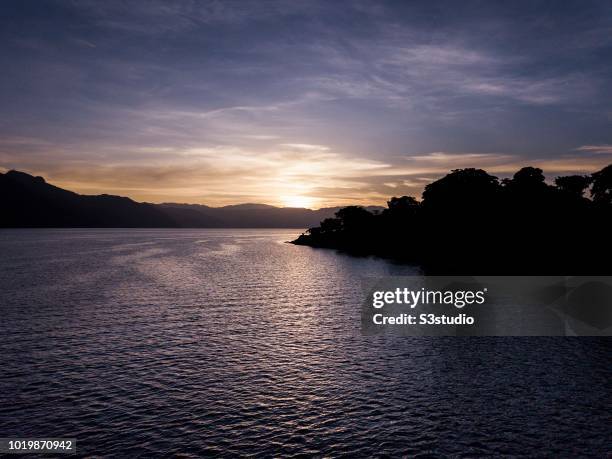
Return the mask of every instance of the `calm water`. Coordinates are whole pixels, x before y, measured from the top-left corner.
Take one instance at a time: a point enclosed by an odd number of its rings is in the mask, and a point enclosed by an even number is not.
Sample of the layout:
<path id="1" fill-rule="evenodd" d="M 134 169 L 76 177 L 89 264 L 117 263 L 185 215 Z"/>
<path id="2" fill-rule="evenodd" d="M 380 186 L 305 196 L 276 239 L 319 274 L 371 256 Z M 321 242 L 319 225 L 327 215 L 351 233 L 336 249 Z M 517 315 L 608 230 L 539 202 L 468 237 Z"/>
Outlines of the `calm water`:
<path id="1" fill-rule="evenodd" d="M 21 230 L 0 232 L 0 436 L 76 437 L 79 455 L 167 457 L 178 452 L 188 456 L 269 455 L 363 456 L 378 455 L 516 455 L 537 449 L 540 455 L 604 457 L 612 452 L 612 343 L 605 339 L 563 338 L 445 338 L 363 337 L 360 333 L 360 275 L 412 274 L 415 270 L 379 260 L 351 258 L 328 251 L 284 244 L 299 231 L 277 230 Z"/>

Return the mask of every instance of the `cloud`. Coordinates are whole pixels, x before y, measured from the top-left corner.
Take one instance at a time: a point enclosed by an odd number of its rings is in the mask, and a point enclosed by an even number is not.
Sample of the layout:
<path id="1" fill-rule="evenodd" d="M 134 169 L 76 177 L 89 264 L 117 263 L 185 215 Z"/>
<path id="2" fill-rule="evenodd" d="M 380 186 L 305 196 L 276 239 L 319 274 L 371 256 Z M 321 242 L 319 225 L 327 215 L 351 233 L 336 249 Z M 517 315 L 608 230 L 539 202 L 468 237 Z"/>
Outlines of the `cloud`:
<path id="1" fill-rule="evenodd" d="M 127 3 L 117 2 L 100 2 L 89 0 L 84 0 L 74 4 L 76 8 L 91 18 L 101 27 L 117 31 L 149 35 L 159 35 L 189 31 L 202 26 L 222 25 L 227 26 L 240 25 L 251 22 L 262 21 L 300 14 L 311 14 L 321 8 L 316 2 L 286 2 L 282 0 L 244 1 L 216 1 L 196 2 L 189 0 L 179 0 L 168 2 L 163 0 L 137 1 Z"/>
<path id="2" fill-rule="evenodd" d="M 316 197 L 315 203 L 320 205 L 342 201 L 346 193 L 359 185 L 361 177 L 390 165 L 362 158 L 348 157 L 318 145 L 296 144 L 281 145 L 271 150 L 255 152 L 236 146 L 222 145 L 218 146 L 168 150 L 152 147 L 133 151 L 122 160 L 115 159 L 112 163 L 104 161 L 84 163 L 77 158 L 64 160 L 55 164 L 49 164 L 43 159 L 30 158 L 27 170 L 46 177 L 55 184 L 87 194 L 106 193 L 127 195 L 138 200 L 157 202 L 169 201 L 198 202 L 213 205 L 234 204 L 240 202 L 260 202 L 272 204 L 282 204 L 281 196 L 302 195 Z M 317 190 L 324 188 L 345 189 L 341 195 L 324 199 L 317 194 Z M 145 163 L 140 159 L 141 155 L 151 158 Z"/>
<path id="3" fill-rule="evenodd" d="M 538 105 L 544 105 L 555 104 L 572 100 L 579 100 L 592 93 L 593 86 L 595 81 L 579 75 L 569 75 L 561 78 L 545 78 L 539 79 L 519 77 L 502 78 L 504 77 L 475 79 L 464 84 L 465 90 L 478 94 L 507 97 L 523 102 Z"/>
<path id="4" fill-rule="evenodd" d="M 355 40 L 345 49 L 322 43 L 306 47 L 302 51 L 324 71 L 302 75 L 287 81 L 320 95 L 322 100 L 364 100 L 376 107 L 385 107 L 423 114 L 430 112 L 439 118 L 451 119 L 445 114 L 458 112 L 467 113 L 486 103 L 495 103 L 499 107 L 510 107 L 514 105 L 541 106 L 576 104 L 595 97 L 604 83 L 599 76 L 574 68 L 552 73 L 539 69 L 538 58 L 522 54 L 500 53 L 496 50 L 486 49 L 486 40 L 478 45 L 459 43 L 441 37 L 434 43 L 421 43 L 425 39 L 408 33 L 405 40 L 408 44 L 396 44 L 398 39 L 384 35 Z M 283 48 L 273 47 L 274 52 L 283 52 Z M 525 70 L 533 66 L 539 70 L 530 72 Z"/>
<path id="5" fill-rule="evenodd" d="M 606 144 L 604 145 L 586 145 L 576 148 L 577 151 L 581 151 L 589 153 L 600 154 L 612 154 L 612 145 Z"/>
<path id="6" fill-rule="evenodd" d="M 98 160 L 83 160 L 76 155 L 51 164 L 42 156 L 31 156 L 25 164 L 26 171 L 44 176 L 56 185 L 88 194 L 105 193 L 127 195 L 137 200 L 153 202 L 196 202 L 216 206 L 244 202 L 259 202 L 281 206 L 285 196 L 304 196 L 310 198 L 316 207 L 355 204 L 383 204 L 392 196 L 411 195 L 418 198 L 426 184 L 446 174 L 452 169 L 470 167 L 482 168 L 493 174 L 509 176 L 525 165 L 540 167 L 548 174 L 585 173 L 600 169 L 606 162 L 595 158 L 526 159 L 519 156 L 499 153 L 437 152 L 398 157 L 391 161 L 380 161 L 337 152 L 326 146 L 290 142 L 255 152 L 237 145 L 223 145 L 185 148 L 145 147 L 130 151 L 121 159 L 115 157 L 109 162 L 104 152 L 98 152 Z M 5 163 L 13 168 L 13 161 Z"/>
<path id="7" fill-rule="evenodd" d="M 499 58 L 479 50 L 455 45 L 441 43 L 443 44 L 416 44 L 412 46 L 383 47 L 378 49 L 382 57 L 378 60 L 378 65 L 388 65 L 405 69 L 413 68 L 415 70 L 420 72 L 425 67 L 428 72 L 442 69 L 461 68 L 473 67 L 475 65 L 491 65 L 501 63 Z"/>
<path id="8" fill-rule="evenodd" d="M 317 152 L 323 152 L 331 150 L 328 146 L 320 145 L 307 144 L 297 143 L 286 143 L 284 144 L 280 144 L 281 147 L 287 147 L 293 149 L 304 151 Z"/>
<path id="9" fill-rule="evenodd" d="M 412 155 L 405 158 L 410 161 L 431 162 L 437 163 L 442 162 L 446 165 L 452 165 L 453 163 L 466 164 L 470 164 L 478 162 L 485 164 L 489 164 L 494 161 L 497 162 L 507 160 L 513 156 L 497 153 L 457 153 L 437 152 L 434 152 L 422 155 Z"/>
<path id="10" fill-rule="evenodd" d="M 596 170 L 610 152 L 610 61 L 602 58 L 610 21 L 595 8 L 583 6 L 585 17 L 559 8 L 547 12 L 548 24 L 525 21 L 522 7 L 466 5 L 465 10 L 439 10 L 424 3 L 389 4 L 365 2 L 195 1 L 95 2 L 86 0 L 57 8 L 50 2 L 48 20 L 26 5 L 7 21 L 5 45 L 0 53 L 3 72 L 0 76 L 0 166 L 30 170 L 81 191 L 112 192 L 147 200 L 179 200 L 217 204 L 250 201 L 278 203 L 278 195 L 292 192 L 317 197 L 317 204 L 384 202 L 390 192 L 419 195 L 423 185 L 455 168 L 480 167 L 497 174 L 509 174 L 530 163 L 555 173 Z"/>

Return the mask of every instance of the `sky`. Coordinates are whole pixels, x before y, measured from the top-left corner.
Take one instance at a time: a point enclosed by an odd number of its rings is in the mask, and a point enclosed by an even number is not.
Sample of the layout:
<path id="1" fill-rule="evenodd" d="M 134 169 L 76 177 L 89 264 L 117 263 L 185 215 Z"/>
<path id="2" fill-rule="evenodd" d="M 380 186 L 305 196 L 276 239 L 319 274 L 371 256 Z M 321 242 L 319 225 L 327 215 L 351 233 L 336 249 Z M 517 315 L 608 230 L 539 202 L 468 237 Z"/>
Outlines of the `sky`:
<path id="1" fill-rule="evenodd" d="M 202 203 L 214 206 L 250 202 L 315 208 L 351 204 L 384 204 L 391 196 L 420 195 L 424 185 L 456 168 L 479 167 L 502 178 L 527 165 L 542 167 L 550 180 L 559 175 L 592 172 L 612 162 L 612 1 L 298 1 L 175 1 L 3 0 L 0 11 L 0 170 L 16 169 L 45 177 L 49 182 L 85 194 L 109 193 L 128 196 L 138 201 Z"/>

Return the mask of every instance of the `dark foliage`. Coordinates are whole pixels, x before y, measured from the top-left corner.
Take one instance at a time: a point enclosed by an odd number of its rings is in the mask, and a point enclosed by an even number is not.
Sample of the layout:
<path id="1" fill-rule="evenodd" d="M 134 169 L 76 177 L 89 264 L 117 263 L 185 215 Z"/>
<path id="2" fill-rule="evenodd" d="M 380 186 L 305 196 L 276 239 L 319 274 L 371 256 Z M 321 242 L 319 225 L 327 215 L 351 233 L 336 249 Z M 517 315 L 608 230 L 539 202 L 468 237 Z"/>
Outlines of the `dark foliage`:
<path id="1" fill-rule="evenodd" d="M 609 165 L 600 171 L 593 174 L 592 179 L 593 184 L 592 189 L 592 196 L 594 201 L 603 204 L 612 204 L 612 165 Z"/>
<path id="2" fill-rule="evenodd" d="M 337 212 L 336 217 L 324 220 L 319 227 L 312 228 L 298 238 L 296 244 L 337 249 L 355 254 L 383 256 L 422 265 L 427 272 L 440 274 L 591 275 L 610 274 L 612 262 L 610 244 L 612 224 L 612 165 L 589 176 L 575 176 L 557 177 L 554 186 L 547 184 L 540 168 L 524 167 L 511 178 L 502 181 L 480 169 L 459 169 L 426 186 L 420 202 L 413 197 L 395 197 L 388 201 L 388 208 L 379 213 L 372 213 L 358 207 L 347 207 Z M 589 186 L 592 199 L 583 197 Z"/>
<path id="3" fill-rule="evenodd" d="M 564 192 L 578 197 L 582 197 L 592 181 L 592 177 L 588 176 L 580 175 L 574 175 L 570 176 L 557 177 L 555 180 L 555 184 L 558 188 Z"/>

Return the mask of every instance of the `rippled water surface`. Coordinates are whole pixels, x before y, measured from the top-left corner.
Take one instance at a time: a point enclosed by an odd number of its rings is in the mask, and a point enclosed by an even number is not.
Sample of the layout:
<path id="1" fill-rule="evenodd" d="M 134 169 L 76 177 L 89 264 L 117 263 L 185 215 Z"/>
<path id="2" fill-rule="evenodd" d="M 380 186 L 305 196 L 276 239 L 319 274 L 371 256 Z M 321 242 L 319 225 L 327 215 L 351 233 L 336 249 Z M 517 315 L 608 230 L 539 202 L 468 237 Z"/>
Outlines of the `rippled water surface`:
<path id="1" fill-rule="evenodd" d="M 167 457 L 179 453 L 188 456 L 276 455 L 352 456 L 433 454 L 438 455 L 529 455 L 605 457 L 612 453 L 612 343 L 605 339 L 565 338 L 412 338 L 388 336 L 365 337 L 360 334 L 360 275 L 413 274 L 415 269 L 378 260 L 356 258 L 284 243 L 300 232 L 287 230 L 13 230 L 0 232 L 0 437 L 19 436 L 76 437 L 79 455 Z"/>

